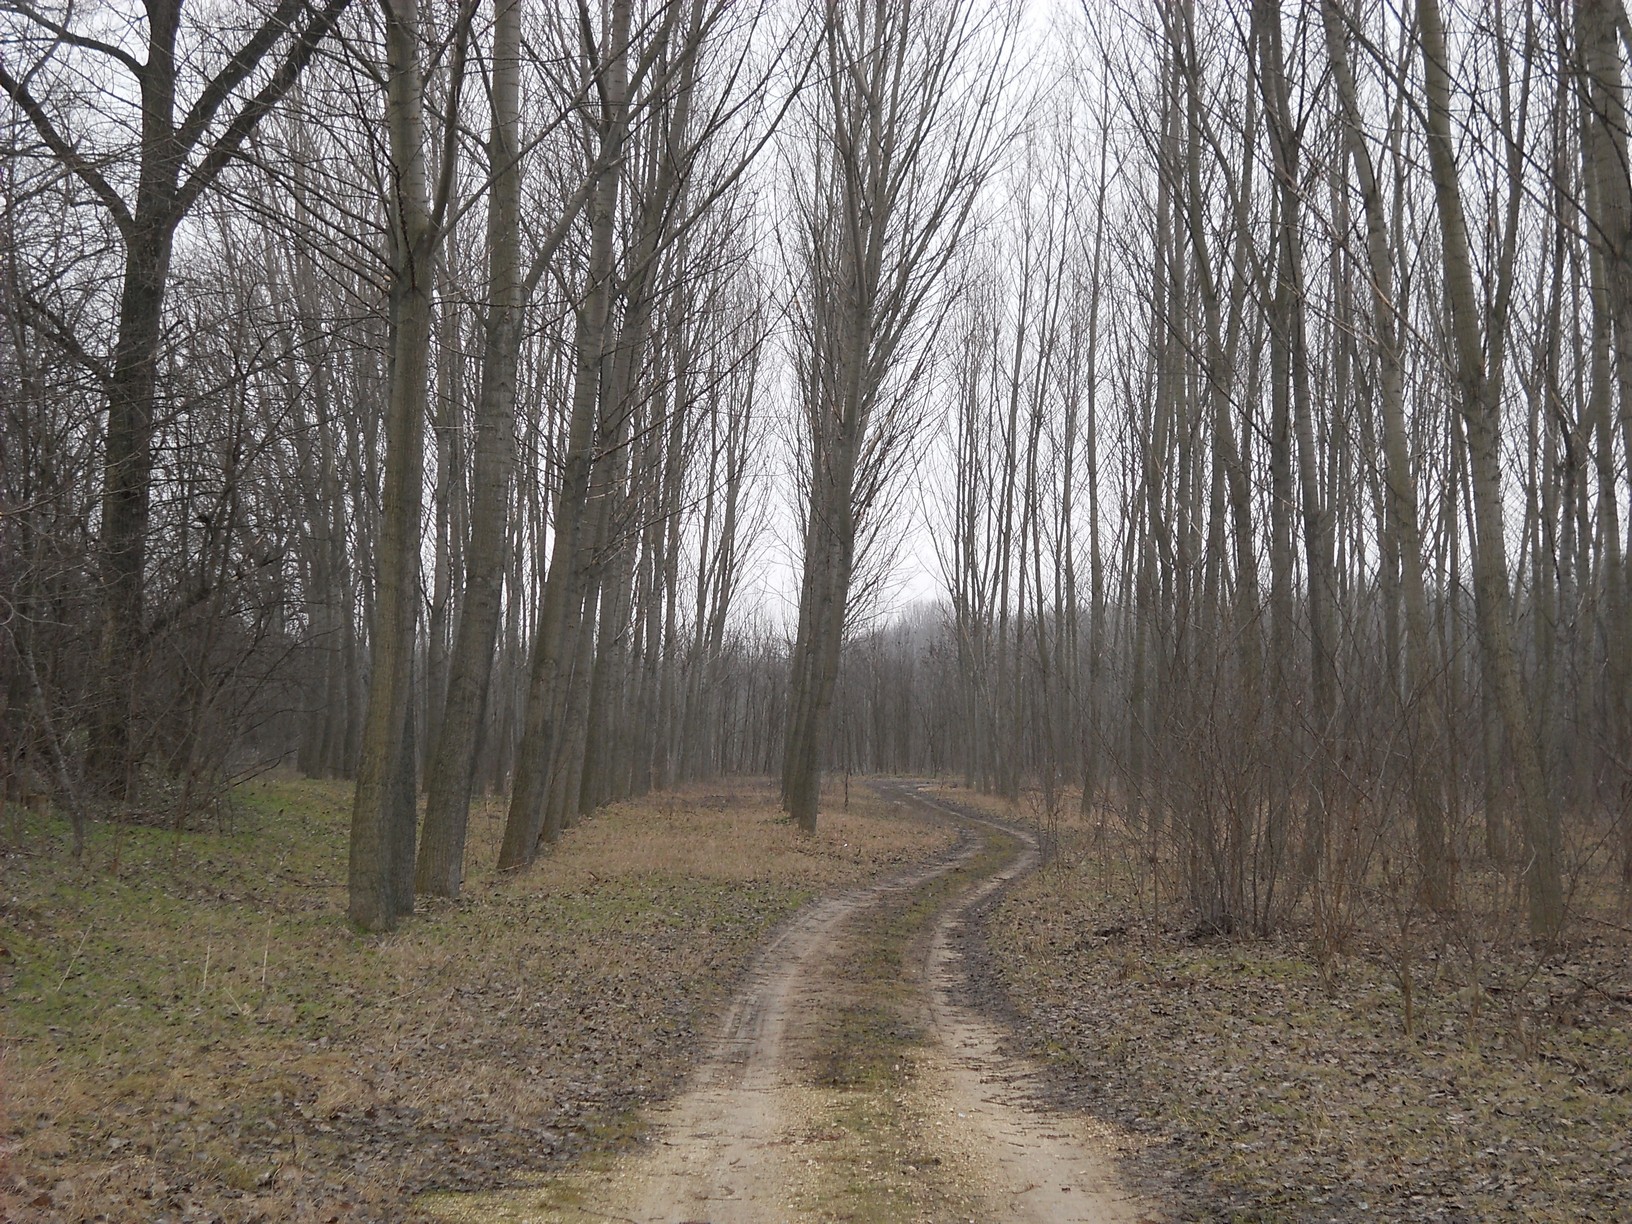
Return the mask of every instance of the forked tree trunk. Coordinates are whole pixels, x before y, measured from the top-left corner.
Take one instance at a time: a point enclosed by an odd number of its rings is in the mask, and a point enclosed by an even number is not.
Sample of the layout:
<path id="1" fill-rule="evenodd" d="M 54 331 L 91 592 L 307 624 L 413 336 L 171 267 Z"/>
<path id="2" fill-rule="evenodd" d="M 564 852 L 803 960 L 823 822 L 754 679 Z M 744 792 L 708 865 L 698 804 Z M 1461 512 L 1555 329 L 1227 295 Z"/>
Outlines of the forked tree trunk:
<path id="1" fill-rule="evenodd" d="M 140 744 L 134 738 L 144 654 L 147 552 L 151 512 L 158 381 L 166 295 L 176 230 L 266 116 L 288 94 L 350 0 L 328 0 L 318 9 L 283 0 L 238 43 L 178 117 L 178 85 L 187 77 L 195 29 L 184 29 L 182 0 L 150 0 L 144 5 L 146 54 L 140 63 L 122 50 L 112 53 L 125 62 L 96 70 L 111 74 L 127 70 L 135 77 L 140 131 L 129 133 L 138 151 L 133 200 L 127 201 L 106 176 L 107 163 L 93 151 L 81 150 L 80 133 L 59 131 L 52 98 L 35 98 L 40 82 L 33 68 L 0 62 L 0 87 L 67 177 L 75 179 L 101 205 L 123 244 L 123 266 L 112 350 L 106 361 L 100 537 L 100 628 L 96 702 L 91 714 L 87 764 L 94 780 L 117 798 L 128 799 L 136 780 Z M 24 58 L 31 43 L 55 50 L 75 44 L 102 52 L 98 42 L 71 35 L 72 9 L 57 19 L 24 6 L 8 7 L 8 37 Z M 254 90 L 243 89 L 269 59 L 270 71 Z"/>

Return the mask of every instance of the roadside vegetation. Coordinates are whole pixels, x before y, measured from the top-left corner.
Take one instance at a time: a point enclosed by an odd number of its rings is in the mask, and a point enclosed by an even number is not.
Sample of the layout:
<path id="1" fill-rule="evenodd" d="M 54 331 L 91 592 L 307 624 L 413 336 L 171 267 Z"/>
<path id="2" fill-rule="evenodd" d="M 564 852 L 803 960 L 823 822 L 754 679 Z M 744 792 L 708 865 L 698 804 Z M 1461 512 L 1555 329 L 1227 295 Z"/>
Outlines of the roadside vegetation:
<path id="1" fill-rule="evenodd" d="M 1497 883 L 1466 879 L 1460 910 L 1436 917 L 1378 871 L 1347 900 L 1341 924 L 1319 923 L 1309 894 L 1273 938 L 1222 937 L 1202 931 L 1172 882 L 1180 864 L 1125 828 L 1057 811 L 1051 822 L 1035 795 L 1007 811 L 1054 831 L 1057 850 L 1044 869 L 1023 881 L 985 913 L 982 973 L 1019 1025 L 1023 1045 L 1044 1064 L 1057 1100 L 1141 1133 L 1149 1142 L 1134 1162 L 1177 1220 L 1581 1221 L 1632 1218 L 1632 938 L 1625 895 L 1609 867 L 1576 883 L 1571 924 L 1555 943 L 1529 937 L 1521 900 Z M 1004 803 L 949 789 L 957 801 L 1003 812 Z"/>
<path id="2" fill-rule="evenodd" d="M 637 1109 L 678 1085 L 712 1016 L 771 927 L 815 892 L 867 880 L 950 845 L 951 834 L 881 808 L 834 813 L 815 838 L 791 838 L 768 787 L 734 781 L 611 806 L 571 832 L 530 871 L 507 877 L 495 872 L 503 808 L 480 807 L 472 820 L 472 863 L 462 899 L 429 906 L 394 936 L 358 937 L 345 921 L 344 856 L 350 793 L 346 784 L 264 779 L 238 788 L 217 827 L 190 833 L 123 823 L 94 825 L 82 866 L 67 853 L 65 824 L 7 808 L 0 935 L 6 1164 L 0 1190 L 6 1219 L 414 1220 L 414 1197 L 434 1189 L 490 1189 L 633 1140 Z"/>

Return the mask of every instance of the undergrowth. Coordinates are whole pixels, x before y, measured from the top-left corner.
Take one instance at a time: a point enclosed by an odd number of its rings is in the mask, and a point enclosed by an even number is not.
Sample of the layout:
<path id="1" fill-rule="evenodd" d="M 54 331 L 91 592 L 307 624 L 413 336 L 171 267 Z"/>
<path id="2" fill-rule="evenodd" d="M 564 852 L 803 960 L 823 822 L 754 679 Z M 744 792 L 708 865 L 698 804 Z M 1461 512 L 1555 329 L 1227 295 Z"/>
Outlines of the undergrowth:
<path id="1" fill-rule="evenodd" d="M 987 915 L 985 966 L 1016 1012 L 1026 1043 L 1046 1063 L 1060 1099 L 1145 1133 L 1153 1183 L 1181 1183 L 1170 1204 L 1177 1219 L 1262 1221 L 1365 1220 L 1576 1221 L 1632 1218 L 1632 935 L 1615 913 L 1613 891 L 1578 892 L 1575 922 L 1560 943 L 1543 948 L 1479 918 L 1480 881 L 1470 879 L 1462 915 L 1416 918 L 1403 930 L 1389 907 L 1355 908 L 1349 937 L 1339 950 L 1322 941 L 1314 921 L 1299 912 L 1272 938 L 1203 938 L 1181 905 L 1154 908 L 1131 875 L 1138 856 L 1111 831 L 1073 816 L 1064 820 L 1056 859 L 997 903 Z"/>

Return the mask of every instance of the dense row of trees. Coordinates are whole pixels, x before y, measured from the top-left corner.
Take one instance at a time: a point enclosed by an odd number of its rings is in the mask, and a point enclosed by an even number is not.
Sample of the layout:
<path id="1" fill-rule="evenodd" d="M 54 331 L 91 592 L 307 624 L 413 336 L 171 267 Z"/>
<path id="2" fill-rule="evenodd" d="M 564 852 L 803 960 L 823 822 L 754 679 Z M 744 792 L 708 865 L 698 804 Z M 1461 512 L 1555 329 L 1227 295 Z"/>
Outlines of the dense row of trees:
<path id="1" fill-rule="evenodd" d="M 1094 15 L 1072 61 L 1073 103 L 1039 110 L 994 222 L 968 251 L 966 284 L 946 346 L 944 454 L 927 505 L 951 607 L 912 629 L 882 629 L 851 655 L 848 758 L 858 768 L 962 770 L 970 783 L 1009 793 L 1037 779 L 1050 806 L 1063 783 L 1180 858 L 1191 904 L 1215 928 L 1268 928 L 1313 887 L 1317 902 L 1401 859 L 1427 907 L 1454 909 L 1460 872 L 1493 867 L 1523 883 L 1532 929 L 1555 932 L 1582 866 L 1611 852 L 1632 873 L 1629 570 L 1629 243 L 1624 14 L 1616 4 L 1461 8 L 1260 3 L 1248 9 L 1175 4 L 1120 19 Z"/>
<path id="2" fill-rule="evenodd" d="M 775 127 L 775 97 L 798 93 L 809 30 L 750 7 L 680 0 L 651 6 L 351 6 L 246 10 L 241 31 L 175 4 L 124 24 L 74 12 L 7 6 L 7 365 L 22 393 L 8 400 L 5 463 L 7 774 L 13 787 L 48 788 L 82 817 L 102 806 L 183 820 L 237 771 L 287 757 L 309 773 L 357 777 L 350 910 L 361 926 L 391 925 L 420 891 L 457 893 L 472 788 L 513 790 L 506 863 L 525 863 L 582 808 L 705 767 L 719 745 L 680 727 L 716 727 L 727 662 L 743 630 L 733 612 L 758 511 L 749 496 L 773 303 L 748 171 Z M 163 178 L 157 240 L 137 232 L 124 200 L 142 199 L 150 161 Z M 153 241 L 164 247 L 158 269 L 129 271 Z M 147 372 L 136 393 L 122 390 L 121 360 Z M 125 358 L 123 328 L 140 325 L 145 350 Z M 426 797 L 423 845 L 415 847 L 419 793 Z"/>
<path id="3" fill-rule="evenodd" d="M 391 927 L 421 893 L 457 894 L 472 794 L 508 793 L 503 865 L 516 868 L 596 804 L 715 771 L 780 772 L 789 813 L 813 828 L 823 769 L 939 771 L 1058 810 L 1067 791 L 1179 860 L 1189 904 L 1216 929 L 1272 927 L 1301 896 L 1321 905 L 1381 869 L 1445 912 L 1475 867 L 1521 883 L 1534 930 L 1556 932 L 1581 865 L 1611 852 L 1632 872 L 1632 485 L 1632 211 L 1624 89 L 1632 30 L 1617 0 L 1441 8 L 1440 2 L 1088 6 L 1039 37 L 1020 12 L 971 1 L 780 6 L 687 0 L 563 4 L 258 1 L 207 15 L 155 0 L 139 14 L 7 2 L 0 30 L 4 122 L 0 489 L 0 665 L 8 788 L 52 794 L 77 827 L 102 813 L 189 820 L 237 773 L 274 761 L 355 781 L 350 914 L 364 928 Z M 903 549 L 930 561 L 944 594 L 904 616 L 882 615 Z M 783 617 L 758 572 L 787 558 L 798 600 Z"/>

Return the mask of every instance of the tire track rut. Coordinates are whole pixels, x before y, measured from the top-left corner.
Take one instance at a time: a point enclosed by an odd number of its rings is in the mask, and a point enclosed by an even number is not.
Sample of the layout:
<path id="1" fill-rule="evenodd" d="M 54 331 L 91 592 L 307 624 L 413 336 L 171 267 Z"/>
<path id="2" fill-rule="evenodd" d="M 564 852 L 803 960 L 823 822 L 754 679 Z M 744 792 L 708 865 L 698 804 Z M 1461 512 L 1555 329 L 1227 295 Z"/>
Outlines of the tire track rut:
<path id="1" fill-rule="evenodd" d="M 1030 1065 L 1004 1052 L 1001 1032 L 961 1001 L 968 991 L 951 934 L 977 902 L 1038 865 L 1037 841 L 1028 833 L 923 795 L 910 782 L 874 782 L 879 794 L 955 823 L 961 838 L 947 855 L 877 883 L 819 899 L 797 914 L 758 954 L 684 1095 L 651 1114 L 655 1137 L 648 1147 L 601 1168 L 556 1177 L 531 1200 L 463 1218 L 502 1221 L 622 1221 L 626 1224 L 766 1224 L 823 1220 L 1079 1222 L 1090 1224 L 1141 1224 L 1156 1217 L 1119 1187 L 1103 1126 L 1036 1106 Z M 903 965 L 904 1011 L 927 1039 L 910 1047 L 889 1083 L 852 1091 L 820 1083 L 810 1050 L 844 997 L 844 963 L 869 936 L 868 919 L 976 862 L 988 868 L 938 910 L 924 935 L 905 950 L 913 963 Z M 1004 859 L 990 853 L 996 844 L 1014 847 Z"/>

